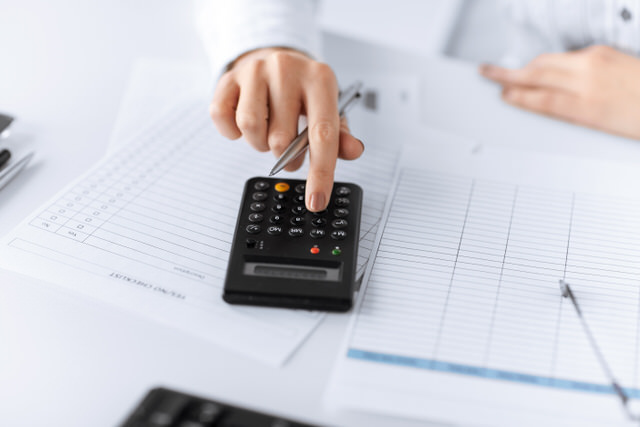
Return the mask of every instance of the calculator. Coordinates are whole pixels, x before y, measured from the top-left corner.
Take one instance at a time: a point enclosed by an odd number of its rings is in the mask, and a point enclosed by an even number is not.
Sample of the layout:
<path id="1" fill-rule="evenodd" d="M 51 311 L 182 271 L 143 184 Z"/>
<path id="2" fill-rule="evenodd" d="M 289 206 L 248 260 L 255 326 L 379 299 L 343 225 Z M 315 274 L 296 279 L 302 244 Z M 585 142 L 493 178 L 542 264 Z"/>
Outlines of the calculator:
<path id="1" fill-rule="evenodd" d="M 253 177 L 246 182 L 233 239 L 222 299 L 231 304 L 239 304 L 330 311 L 348 311 L 352 306 L 356 280 L 357 255 L 363 192 L 357 184 L 335 182 L 327 209 L 314 213 L 305 209 L 305 180 Z"/>
<path id="2" fill-rule="evenodd" d="M 264 413 L 184 393 L 171 389 L 159 387 L 153 389 L 147 394 L 121 426 L 122 427 L 313 427 L 313 426 L 277 416 Z"/>

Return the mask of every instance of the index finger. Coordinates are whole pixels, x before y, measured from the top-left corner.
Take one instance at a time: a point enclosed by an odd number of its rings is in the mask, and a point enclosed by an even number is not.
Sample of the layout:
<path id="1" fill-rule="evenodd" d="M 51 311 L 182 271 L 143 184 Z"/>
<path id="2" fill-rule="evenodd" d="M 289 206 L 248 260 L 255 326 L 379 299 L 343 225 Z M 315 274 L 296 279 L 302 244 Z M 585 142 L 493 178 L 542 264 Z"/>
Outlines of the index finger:
<path id="1" fill-rule="evenodd" d="M 305 93 L 305 104 L 308 120 L 309 144 L 309 158 L 310 164 L 306 187 L 306 206 L 311 211 L 320 211 L 326 208 L 331 195 L 335 167 L 338 154 L 339 144 L 340 124 L 337 101 L 338 97 L 338 86 L 332 71 L 327 67 L 322 74 L 316 78 L 310 79 L 313 83 Z"/>

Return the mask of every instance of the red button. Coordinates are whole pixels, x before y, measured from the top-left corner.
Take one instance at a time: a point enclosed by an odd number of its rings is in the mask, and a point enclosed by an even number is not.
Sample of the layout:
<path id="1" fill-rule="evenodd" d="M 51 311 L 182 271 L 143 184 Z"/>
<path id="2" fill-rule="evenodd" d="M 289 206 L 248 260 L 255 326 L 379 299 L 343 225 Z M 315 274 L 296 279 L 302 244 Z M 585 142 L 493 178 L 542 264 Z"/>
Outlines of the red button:
<path id="1" fill-rule="evenodd" d="M 310 250 L 311 253 L 314 254 L 318 254 L 320 251 L 321 250 L 317 247 L 312 247 Z"/>

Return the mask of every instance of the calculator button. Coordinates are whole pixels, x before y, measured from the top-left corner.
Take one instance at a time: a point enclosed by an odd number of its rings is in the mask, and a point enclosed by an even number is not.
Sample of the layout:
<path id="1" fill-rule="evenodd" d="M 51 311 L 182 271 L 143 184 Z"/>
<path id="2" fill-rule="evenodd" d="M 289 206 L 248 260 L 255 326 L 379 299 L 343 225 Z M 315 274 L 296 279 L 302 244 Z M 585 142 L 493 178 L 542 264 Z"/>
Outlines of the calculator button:
<path id="1" fill-rule="evenodd" d="M 292 213 L 293 213 L 297 215 L 304 215 L 302 214 L 306 213 L 306 209 L 304 206 L 298 205 L 291 209 Z"/>
<path id="2" fill-rule="evenodd" d="M 303 235 L 304 233 L 304 232 L 303 228 L 299 227 L 291 227 L 288 232 L 289 236 L 294 237 L 299 237 Z"/>
<path id="3" fill-rule="evenodd" d="M 269 220 L 272 224 L 278 224 L 282 222 L 283 220 L 283 216 L 281 215 L 275 214 L 270 217 Z"/>
<path id="4" fill-rule="evenodd" d="M 327 224 L 327 220 L 324 218 L 313 218 L 311 221 L 312 225 L 316 227 L 323 227 Z"/>
<path id="5" fill-rule="evenodd" d="M 317 254 L 321 251 L 320 250 L 317 246 L 315 246 L 311 248 L 310 251 L 313 254 Z"/>
<path id="6" fill-rule="evenodd" d="M 259 234 L 262 229 L 262 227 L 260 225 L 256 224 L 251 224 L 247 226 L 246 227 L 246 232 L 250 234 Z"/>
<path id="7" fill-rule="evenodd" d="M 336 196 L 342 197 L 347 196 L 351 193 L 351 192 L 350 188 L 345 186 L 340 186 L 342 187 L 338 187 L 335 191 Z"/>
<path id="8" fill-rule="evenodd" d="M 270 225 L 267 229 L 267 233 L 270 235 L 280 235 L 282 232 L 283 231 L 281 226 L 275 225 L 271 226 Z"/>
<path id="9" fill-rule="evenodd" d="M 340 207 L 345 207 L 349 205 L 350 201 L 348 198 L 344 197 L 337 197 L 334 202 L 335 206 Z"/>
<path id="10" fill-rule="evenodd" d="M 282 212 L 284 211 L 286 207 L 285 205 L 281 203 L 277 203 L 272 207 L 272 211 L 277 213 Z"/>
<path id="11" fill-rule="evenodd" d="M 190 399 L 184 395 L 172 394 L 174 395 L 165 395 L 160 402 L 156 403 L 152 411 L 149 415 L 149 425 L 166 426 L 173 425 L 180 421 L 181 415 L 187 407 Z"/>
<path id="12" fill-rule="evenodd" d="M 284 182 L 279 182 L 275 184 L 274 189 L 278 192 L 287 192 L 290 188 L 289 184 L 288 184 Z"/>
<path id="13" fill-rule="evenodd" d="M 315 228 L 310 231 L 310 236 L 313 238 L 321 238 L 325 236 L 326 235 L 325 230 Z"/>
<path id="14" fill-rule="evenodd" d="M 346 231 L 342 230 L 334 230 L 333 232 L 332 230 L 331 237 L 335 240 L 341 240 L 345 239 L 347 235 Z"/>
<path id="15" fill-rule="evenodd" d="M 304 203 L 305 199 L 304 195 L 303 194 L 299 194 L 295 196 L 293 200 L 294 200 L 295 203 L 299 203 L 300 204 Z"/>
<path id="16" fill-rule="evenodd" d="M 343 219 L 334 219 L 331 224 L 334 228 L 338 228 L 339 229 L 347 227 L 348 223 L 347 220 Z"/>
<path id="17" fill-rule="evenodd" d="M 258 191 L 263 191 L 269 188 L 269 183 L 265 181 L 259 181 L 254 184 L 254 189 Z"/>
<path id="18" fill-rule="evenodd" d="M 268 197 L 267 193 L 263 192 L 256 192 L 252 194 L 252 199 L 255 201 L 263 201 Z"/>
<path id="19" fill-rule="evenodd" d="M 192 425 L 196 426 L 207 425 L 212 425 L 222 415 L 224 411 L 224 407 L 220 405 L 213 402 L 204 402 L 192 409 L 191 416 L 194 419 L 199 422 Z"/>
<path id="20" fill-rule="evenodd" d="M 286 201 L 287 198 L 285 194 L 279 193 L 275 195 L 274 198 L 275 201 L 282 202 Z"/>
<path id="21" fill-rule="evenodd" d="M 296 185 L 295 190 L 296 193 L 303 194 L 305 193 L 305 184 L 303 183 Z"/>
<path id="22" fill-rule="evenodd" d="M 294 216 L 296 217 L 292 217 L 290 221 L 292 225 L 303 225 L 305 222 L 305 218 L 301 216 Z"/>
<path id="23" fill-rule="evenodd" d="M 326 208 L 325 210 L 320 211 L 316 212 L 313 212 L 313 215 L 316 216 L 322 216 L 326 214 L 327 212 Z"/>
<path id="24" fill-rule="evenodd" d="M 263 211 L 266 207 L 265 203 L 259 202 L 253 202 L 252 204 L 251 202 L 250 209 L 254 212 L 259 212 Z"/>
<path id="25" fill-rule="evenodd" d="M 341 254 L 342 251 L 341 250 L 339 247 L 335 247 L 332 251 L 332 255 L 336 256 Z"/>
<path id="26" fill-rule="evenodd" d="M 349 210 L 345 208 L 338 208 L 334 210 L 333 213 L 334 216 L 339 218 L 343 218 L 349 215 Z"/>
<path id="27" fill-rule="evenodd" d="M 265 216 L 259 213 L 251 213 L 248 218 L 250 222 L 257 223 L 262 222 Z"/>

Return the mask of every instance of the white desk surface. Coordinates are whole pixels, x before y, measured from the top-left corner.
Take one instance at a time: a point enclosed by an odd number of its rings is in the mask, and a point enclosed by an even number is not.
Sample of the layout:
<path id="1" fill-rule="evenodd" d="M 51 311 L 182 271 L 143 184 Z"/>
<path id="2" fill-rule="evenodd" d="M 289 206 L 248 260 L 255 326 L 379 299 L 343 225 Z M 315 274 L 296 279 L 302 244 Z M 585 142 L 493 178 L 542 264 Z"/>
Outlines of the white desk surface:
<path id="1" fill-rule="evenodd" d="M 322 397 L 347 320 L 347 315 L 330 315 L 283 368 L 267 367 L 146 320 L 76 296 L 25 277 L 2 271 L 0 277 L 0 425 L 15 426 L 51 425 L 78 426 L 117 426 L 151 386 L 162 385 L 307 421 L 333 425 L 416 426 L 425 423 L 351 412 L 329 413 L 322 404 Z M 24 118 L 17 136 L 37 148 L 39 160 L 0 193 L 0 233 L 4 233 L 71 179 L 85 170 L 104 153 L 133 59 L 141 55 L 188 59 L 202 57 L 194 33 L 176 31 L 157 42 L 162 28 L 177 22 L 182 29 L 191 25 L 190 11 L 180 11 L 175 2 L 163 2 L 163 8 L 153 9 L 147 35 L 132 40 L 133 29 L 141 23 L 134 19 L 124 19 L 105 5 L 67 0 L 50 5 L 40 0 L 37 15 L 28 2 L 0 10 L 0 48 L 14 66 L 0 69 L 0 108 Z M 423 77 L 423 113 L 425 123 L 475 138 L 480 142 L 615 159 L 640 160 L 640 144 L 567 125 L 514 110 L 498 101 L 496 88 L 477 77 L 475 66 L 444 59 L 430 59 L 329 35 L 326 39 L 327 60 L 340 72 L 358 70 L 419 72 Z M 68 18 L 68 7 L 105 8 L 91 11 L 92 21 L 75 21 Z M 138 17 L 150 13 L 140 2 L 120 2 L 119 7 Z M 79 33 L 92 35 L 99 30 L 113 35 L 112 45 L 103 37 L 77 39 Z M 43 42 L 49 36 L 52 44 L 69 43 L 69 48 L 50 52 L 51 45 Z M 22 48 L 13 48 L 6 34 L 21 38 Z M 57 17 L 69 25 L 57 28 Z M 53 57 L 62 53 L 68 56 L 62 60 Z"/>

